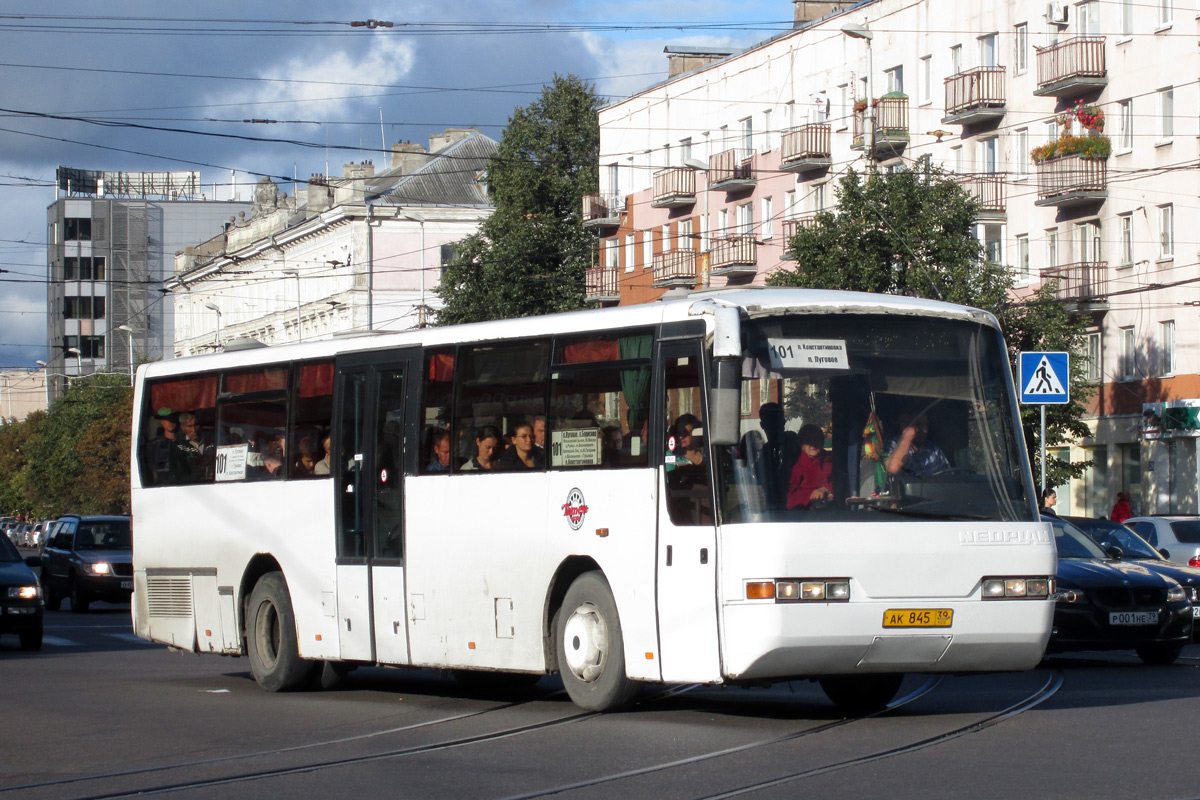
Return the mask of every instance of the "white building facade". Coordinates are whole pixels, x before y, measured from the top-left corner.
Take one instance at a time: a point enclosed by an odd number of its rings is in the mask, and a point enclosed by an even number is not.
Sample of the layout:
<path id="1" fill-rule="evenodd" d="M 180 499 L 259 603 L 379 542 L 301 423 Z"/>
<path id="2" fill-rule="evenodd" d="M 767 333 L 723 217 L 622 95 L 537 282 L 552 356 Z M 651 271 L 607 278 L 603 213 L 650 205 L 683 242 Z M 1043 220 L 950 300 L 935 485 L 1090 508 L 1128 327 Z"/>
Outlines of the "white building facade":
<path id="1" fill-rule="evenodd" d="M 863 172 L 872 154 L 880 170 L 904 168 L 924 154 L 954 173 L 982 200 L 977 232 L 991 258 L 1012 267 L 1022 288 L 1057 279 L 1059 300 L 1089 317 L 1089 377 L 1101 386 L 1089 405 L 1093 435 L 1060 453 L 1074 460 L 1094 459 L 1085 477 L 1059 490 L 1059 506 L 1072 513 L 1108 515 L 1118 490 L 1132 493 L 1136 513 L 1199 512 L 1200 354 L 1200 175 L 1197 171 L 1200 98 L 1197 4 L 1170 0 L 1144 5 L 1125 0 L 1067 3 L 1038 0 L 968 3 L 951 0 L 876 0 L 857 4 L 817 3 L 824 16 L 735 55 L 710 54 L 699 66 L 601 110 L 601 194 L 585 199 L 584 220 L 601 235 L 600 257 L 587 282 L 589 299 L 599 304 L 645 302 L 671 288 L 763 283 L 771 271 L 792 266 L 784 257 L 787 239 L 817 211 L 835 206 L 837 179 L 850 167 Z M 1111 154 L 1085 150 L 1035 162 L 1034 149 L 1059 140 L 1065 125 L 1082 137 L 1101 111 Z"/>

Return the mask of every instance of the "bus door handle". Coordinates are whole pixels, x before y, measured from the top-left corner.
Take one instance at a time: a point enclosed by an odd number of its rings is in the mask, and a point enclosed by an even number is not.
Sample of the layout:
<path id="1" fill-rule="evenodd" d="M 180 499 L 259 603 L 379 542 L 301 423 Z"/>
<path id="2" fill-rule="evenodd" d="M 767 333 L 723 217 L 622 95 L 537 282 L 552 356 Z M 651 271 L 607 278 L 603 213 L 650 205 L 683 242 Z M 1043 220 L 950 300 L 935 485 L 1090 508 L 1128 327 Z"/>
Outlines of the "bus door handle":
<path id="1" fill-rule="evenodd" d="M 700 563 L 705 566 L 708 562 L 708 548 L 700 548 Z"/>
<path id="2" fill-rule="evenodd" d="M 671 566 L 673 553 L 671 545 L 667 545 L 666 550 L 666 566 Z"/>

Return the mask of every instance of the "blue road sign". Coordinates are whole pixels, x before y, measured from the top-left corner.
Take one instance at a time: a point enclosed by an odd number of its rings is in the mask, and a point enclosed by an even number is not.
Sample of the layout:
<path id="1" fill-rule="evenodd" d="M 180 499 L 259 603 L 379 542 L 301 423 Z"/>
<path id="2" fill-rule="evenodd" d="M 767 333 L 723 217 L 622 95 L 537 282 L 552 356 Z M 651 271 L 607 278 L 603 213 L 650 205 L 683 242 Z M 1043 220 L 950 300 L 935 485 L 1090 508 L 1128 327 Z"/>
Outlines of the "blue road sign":
<path id="1" fill-rule="evenodd" d="M 1066 404 L 1070 401 L 1069 382 L 1069 354 L 1065 352 L 1020 352 L 1019 357 L 1019 382 L 1020 402 L 1024 404 Z"/>

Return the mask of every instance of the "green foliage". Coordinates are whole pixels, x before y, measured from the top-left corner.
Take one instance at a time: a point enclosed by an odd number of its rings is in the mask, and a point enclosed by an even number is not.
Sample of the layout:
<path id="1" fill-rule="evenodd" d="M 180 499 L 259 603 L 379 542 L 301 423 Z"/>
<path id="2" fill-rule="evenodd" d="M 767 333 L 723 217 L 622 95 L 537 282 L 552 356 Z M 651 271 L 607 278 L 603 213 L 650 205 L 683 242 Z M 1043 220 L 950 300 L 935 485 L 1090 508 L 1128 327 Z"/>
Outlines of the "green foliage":
<path id="1" fill-rule="evenodd" d="M 599 136 L 598 115 L 600 101 L 592 88 L 575 76 L 557 77 L 531 105 L 515 110 L 489 166 L 488 184 L 495 211 L 481 226 L 479 233 L 460 243 L 456 259 L 449 264 L 436 291 L 446 305 L 438 314 L 439 325 L 518 317 L 584 308 L 584 274 L 596 239 L 579 225 L 583 195 L 596 192 L 598 183 Z"/>
<path id="2" fill-rule="evenodd" d="M 767 279 L 771 285 L 846 290 L 915 296 L 982 308 L 995 314 L 1005 334 L 1014 368 L 1020 351 L 1064 350 L 1071 353 L 1073 403 L 1047 409 L 1047 439 L 1050 447 L 1087 435 L 1082 404 L 1094 389 L 1085 383 L 1085 319 L 1066 310 L 1055 299 L 1055 284 L 1044 285 L 1032 298 L 1019 304 L 1012 299 L 1013 277 L 1008 267 L 985 260 L 982 246 L 972 233 L 978 212 L 978 202 L 949 174 L 931 165 L 926 156 L 912 170 L 862 176 L 850 169 L 837 185 L 838 209 L 817 214 L 815 226 L 802 228 L 788 244 L 796 268 L 778 270 Z M 1022 409 L 1022 426 L 1035 477 L 1039 468 L 1038 409 L 1032 406 Z M 1078 477 L 1090 462 L 1069 463 L 1047 458 L 1048 485 L 1057 485 L 1069 476 Z"/>
<path id="3" fill-rule="evenodd" d="M 99 374 L 75 381 L 69 391 L 47 412 L 34 412 L 25 421 L 0 429 L 0 508 L 8 512 L 26 512 L 40 519 L 67 513 L 130 513 L 130 469 L 129 465 L 132 394 L 126 375 Z"/>

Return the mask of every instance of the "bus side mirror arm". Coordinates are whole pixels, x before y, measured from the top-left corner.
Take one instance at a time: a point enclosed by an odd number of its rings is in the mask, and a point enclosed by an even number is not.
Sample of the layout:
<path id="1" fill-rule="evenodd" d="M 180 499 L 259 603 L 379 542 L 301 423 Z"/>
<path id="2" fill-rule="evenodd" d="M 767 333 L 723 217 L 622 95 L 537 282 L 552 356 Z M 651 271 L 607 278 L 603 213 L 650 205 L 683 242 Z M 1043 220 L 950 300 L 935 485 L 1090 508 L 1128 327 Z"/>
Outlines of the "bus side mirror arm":
<path id="1" fill-rule="evenodd" d="M 706 436 L 713 445 L 733 445 L 738 443 L 740 431 L 741 395 L 741 360 L 727 357 L 713 359 L 712 381 L 709 400 L 709 419 Z"/>

